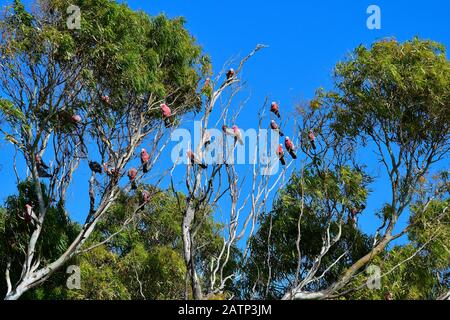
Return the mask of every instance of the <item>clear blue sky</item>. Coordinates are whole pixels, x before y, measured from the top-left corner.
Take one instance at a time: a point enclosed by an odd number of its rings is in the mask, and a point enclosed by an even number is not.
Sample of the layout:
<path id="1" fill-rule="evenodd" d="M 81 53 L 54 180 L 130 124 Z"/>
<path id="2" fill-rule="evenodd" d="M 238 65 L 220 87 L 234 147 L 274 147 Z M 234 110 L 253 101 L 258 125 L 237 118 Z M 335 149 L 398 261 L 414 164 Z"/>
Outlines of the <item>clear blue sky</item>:
<path id="1" fill-rule="evenodd" d="M 391 1 L 352 1 L 348 0 L 342 1 L 240 1 L 232 0 L 222 1 L 150 0 L 140 1 L 125 1 L 134 9 L 141 9 L 152 15 L 164 12 L 170 17 L 183 16 L 187 19 L 187 28 L 212 58 L 215 71 L 219 71 L 224 63 L 231 57 L 238 55 L 243 56 L 254 48 L 256 44 L 262 43 L 270 46 L 252 59 L 247 65 L 243 76 L 248 83 L 246 91 L 251 94 L 251 100 L 241 114 L 240 127 L 255 127 L 255 109 L 260 106 L 266 96 L 270 96 L 272 100 L 280 101 L 285 111 L 292 112 L 294 104 L 300 100 L 311 98 L 318 87 L 330 87 L 333 66 L 354 48 L 360 44 L 370 45 L 373 41 L 386 37 L 395 37 L 402 42 L 415 36 L 436 40 L 450 47 L 450 2 L 446 0 L 412 1 L 401 0 Z M 69 208 L 76 220 L 85 216 L 87 205 L 79 195 L 87 195 L 88 170 L 84 165 L 80 170 L 80 177 L 69 193 Z M 11 170 L 11 162 L 12 150 L 8 144 L 1 142 L 0 202 L 4 201 L 5 197 L 15 191 L 15 180 Z M 381 178 L 371 186 L 372 191 L 367 212 L 376 211 L 389 197 L 385 182 Z M 369 30 L 366 26 L 366 8 L 372 4 L 376 4 L 381 8 L 382 30 Z M 372 233 L 378 224 L 371 214 L 366 214 L 360 220 L 360 224 L 365 231 Z M 373 175 L 378 173 L 376 159 L 368 159 Z M 11 1 L 0 0 L 1 5 Z M 448 166 L 448 162 L 440 166 Z"/>

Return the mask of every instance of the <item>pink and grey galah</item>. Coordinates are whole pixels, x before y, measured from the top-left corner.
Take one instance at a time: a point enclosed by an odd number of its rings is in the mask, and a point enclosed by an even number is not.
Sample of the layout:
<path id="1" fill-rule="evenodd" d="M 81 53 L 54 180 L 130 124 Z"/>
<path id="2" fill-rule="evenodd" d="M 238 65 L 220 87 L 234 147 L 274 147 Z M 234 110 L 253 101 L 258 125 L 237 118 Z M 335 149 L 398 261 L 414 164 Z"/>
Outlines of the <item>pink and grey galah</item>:
<path id="1" fill-rule="evenodd" d="M 235 125 L 234 124 L 232 128 L 235 139 L 235 145 L 238 141 L 240 145 L 244 145 L 244 143 L 240 129 Z"/>
<path id="2" fill-rule="evenodd" d="M 283 146 L 280 144 L 277 149 L 277 155 L 280 161 L 283 166 L 287 164 L 286 163 L 284 157 L 284 153 Z"/>
<path id="3" fill-rule="evenodd" d="M 316 151 L 316 144 L 315 142 L 316 138 L 314 133 L 311 129 L 308 134 L 308 138 L 311 145 L 314 151 L 315 149 Z"/>
<path id="4" fill-rule="evenodd" d="M 40 156 L 36 154 L 35 156 L 35 160 L 38 176 L 41 178 L 52 178 L 52 175 L 47 171 L 49 168 L 49 166 L 45 164 Z"/>
<path id="5" fill-rule="evenodd" d="M 138 172 L 136 168 L 131 168 L 128 172 L 128 177 L 131 183 L 131 188 L 132 190 L 136 190 L 137 189 L 137 185 L 135 180 L 137 176 Z"/>
<path id="6" fill-rule="evenodd" d="M 109 163 L 104 163 L 103 166 L 103 168 L 106 174 L 111 177 L 116 178 L 117 178 L 120 172 L 115 168 L 110 168 L 108 164 Z"/>
<path id="7" fill-rule="evenodd" d="M 282 136 L 283 138 L 284 134 L 280 129 L 277 123 L 273 120 L 271 120 L 271 129 L 278 132 L 281 138 Z"/>
<path id="8" fill-rule="evenodd" d="M 141 151 L 140 156 L 142 167 L 143 165 L 143 170 L 144 174 L 148 173 L 149 169 L 149 163 L 150 157 L 146 150 L 147 149 L 142 148 Z"/>
<path id="9" fill-rule="evenodd" d="M 295 150 L 295 147 L 293 143 L 290 139 L 291 138 L 287 137 L 285 139 L 285 145 L 286 149 L 293 159 L 297 159 L 297 156 L 294 150 Z"/>
<path id="10" fill-rule="evenodd" d="M 160 105 L 162 116 L 165 123 L 165 125 L 167 128 L 171 126 L 171 122 L 170 119 L 172 115 L 172 111 L 171 110 L 167 105 L 167 104 L 164 103 Z"/>
<path id="11" fill-rule="evenodd" d="M 270 111 L 275 114 L 278 118 L 282 118 L 281 117 L 279 110 L 279 107 L 277 103 L 278 102 L 272 102 Z"/>
<path id="12" fill-rule="evenodd" d="M 39 224 L 39 222 L 38 218 L 34 212 L 32 206 L 28 204 L 26 204 L 25 207 L 24 219 L 26 223 L 30 223 L 34 226 L 35 224 Z"/>
<path id="13" fill-rule="evenodd" d="M 195 154 L 190 150 L 188 150 L 186 154 L 189 161 L 189 165 L 197 165 L 204 169 L 207 169 L 207 165 L 203 164 L 201 160 L 197 158 Z"/>
<path id="14" fill-rule="evenodd" d="M 234 136 L 234 130 L 230 128 L 229 128 L 225 125 L 223 125 L 222 128 L 222 130 L 225 135 Z"/>
<path id="15" fill-rule="evenodd" d="M 81 123 L 82 120 L 81 116 L 77 115 L 72 115 L 71 119 L 73 123 L 77 124 Z"/>
<path id="16" fill-rule="evenodd" d="M 140 205 L 142 206 L 150 202 L 151 198 L 151 193 L 146 190 L 142 190 L 141 193 L 141 198 Z"/>
<path id="17" fill-rule="evenodd" d="M 103 95 L 101 98 L 103 102 L 109 105 L 110 103 L 110 99 L 108 95 Z"/>

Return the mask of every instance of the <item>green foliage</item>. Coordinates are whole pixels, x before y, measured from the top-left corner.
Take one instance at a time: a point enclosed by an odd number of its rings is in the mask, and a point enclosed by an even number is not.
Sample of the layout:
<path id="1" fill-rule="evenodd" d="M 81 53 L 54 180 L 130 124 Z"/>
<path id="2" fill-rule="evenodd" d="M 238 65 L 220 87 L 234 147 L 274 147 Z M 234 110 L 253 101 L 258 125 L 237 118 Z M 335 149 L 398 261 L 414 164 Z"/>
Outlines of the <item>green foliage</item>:
<path id="1" fill-rule="evenodd" d="M 370 49 L 360 46 L 348 60 L 338 64 L 336 68 L 336 85 L 339 91 L 331 94 L 330 103 L 334 104 L 338 118 L 335 129 L 341 133 L 345 132 L 357 136 L 360 132 L 371 135 L 380 133 L 387 134 L 390 140 L 402 146 L 407 147 L 414 143 L 420 144 L 425 143 L 442 142 L 444 137 L 449 134 L 450 118 L 450 64 L 446 57 L 446 51 L 442 45 L 432 41 L 415 39 L 401 44 L 395 40 L 387 40 L 374 43 Z M 384 132 L 379 132 L 379 128 L 385 128 Z"/>
<path id="2" fill-rule="evenodd" d="M 423 211 L 423 205 L 415 204 L 412 209 L 413 213 L 411 218 L 415 224 L 408 234 L 411 242 L 403 246 L 397 246 L 373 259 L 372 265 L 380 266 L 382 278 L 381 278 L 381 290 L 371 290 L 366 287 L 347 296 L 350 299 L 384 299 L 387 292 L 391 293 L 394 299 L 403 300 L 435 299 L 444 292 L 448 291 L 450 286 L 449 267 L 450 255 L 448 247 L 450 231 L 449 216 L 444 210 L 449 204 L 449 200 L 444 201 L 433 201 L 427 210 Z M 367 279 L 367 275 L 361 274 L 354 285 L 356 287 L 362 286 Z"/>
<path id="3" fill-rule="evenodd" d="M 211 68 L 209 58 L 202 55 L 201 49 L 185 28 L 183 18 L 170 19 L 163 15 L 152 17 L 143 12 L 131 10 L 127 5 L 108 0 L 56 0 L 46 1 L 46 5 L 39 7 L 38 14 L 28 13 L 20 1 L 16 0 L 5 19 L 0 21 L 1 42 L 0 49 L 2 72 L 10 89 L 26 81 L 33 82 L 41 91 L 37 97 L 28 93 L 20 99 L 0 100 L 0 111 L 14 127 L 31 123 L 50 129 L 60 129 L 67 121 L 61 112 L 81 114 L 97 119 L 99 123 L 113 125 L 132 108 L 138 108 L 149 117 L 160 117 L 159 108 L 148 109 L 147 102 L 155 103 L 166 100 L 178 114 L 201 108 L 201 94 L 196 90 L 201 77 L 209 73 Z M 67 15 L 66 10 L 69 5 L 77 5 L 81 11 L 81 29 L 70 30 L 66 25 Z M 111 98 L 111 105 L 104 104 L 100 99 L 103 94 Z M 48 79 L 38 78 L 39 73 L 45 75 Z M 48 96 L 51 92 L 53 101 Z M 54 101 L 60 101 L 55 106 Z"/>
<path id="4" fill-rule="evenodd" d="M 327 172 L 326 177 L 321 177 L 308 170 L 304 171 L 302 176 L 298 174 L 294 174 L 290 182 L 280 193 L 278 200 L 274 203 L 272 212 L 263 216 L 260 221 L 260 226 L 255 238 L 251 240 L 251 261 L 245 268 L 246 277 L 243 292 L 246 298 L 251 297 L 251 287 L 257 282 L 256 293 L 258 298 L 264 298 L 269 274 L 269 258 L 271 279 L 269 286 L 267 298 L 280 298 L 294 281 L 298 263 L 298 253 L 296 245 L 298 233 L 298 225 L 299 217 L 302 211 L 302 198 L 303 202 L 303 213 L 301 221 L 301 271 L 310 269 L 313 262 L 320 252 L 324 233 L 331 218 L 331 235 L 336 235 L 338 231 L 338 223 L 343 216 L 332 218 L 324 205 L 324 201 L 334 201 L 336 206 L 343 206 L 343 211 L 349 204 L 365 202 L 367 194 L 364 187 L 364 178 L 360 172 L 344 167 L 336 173 Z M 330 264 L 347 250 L 349 254 L 319 282 L 312 284 L 310 289 L 317 290 L 325 287 L 337 279 L 341 272 L 370 249 L 371 239 L 349 224 L 344 224 L 341 239 L 323 259 L 318 275 L 324 271 Z M 352 183 L 347 191 L 341 185 L 345 180 L 349 184 L 351 179 Z M 348 177 L 354 176 L 353 180 Z"/>

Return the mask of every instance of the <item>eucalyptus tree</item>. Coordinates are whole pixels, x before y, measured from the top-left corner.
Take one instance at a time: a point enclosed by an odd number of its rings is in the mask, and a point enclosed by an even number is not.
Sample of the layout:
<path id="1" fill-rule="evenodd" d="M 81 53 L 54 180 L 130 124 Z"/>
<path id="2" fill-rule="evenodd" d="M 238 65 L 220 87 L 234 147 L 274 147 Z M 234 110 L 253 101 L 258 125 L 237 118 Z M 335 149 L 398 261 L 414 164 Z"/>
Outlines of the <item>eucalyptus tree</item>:
<path id="1" fill-rule="evenodd" d="M 15 0 L 12 5 L 7 7 L 0 21 L 0 81 L 1 85 L 0 114 L 5 124 L 1 128 L 1 133 L 12 144 L 21 160 L 25 162 L 27 170 L 20 172 L 15 167 L 18 181 L 28 180 L 33 183 L 36 199 L 29 202 L 26 210 L 37 218 L 28 239 L 20 274 L 10 274 L 12 260 L 8 261 L 6 270 L 7 290 L 6 299 L 17 299 L 26 291 L 44 282 L 70 259 L 78 254 L 87 240 L 119 194 L 120 184 L 128 192 L 132 188 L 124 182 L 125 170 L 130 161 L 135 158 L 137 147 L 148 143 L 150 158 L 148 168 L 151 173 L 168 141 L 168 132 L 176 127 L 166 128 L 160 116 L 159 105 L 164 102 L 172 108 L 174 118 L 201 105 L 196 88 L 204 70 L 209 69 L 209 59 L 201 55 L 201 49 L 184 27 L 183 19 L 169 19 L 163 15 L 151 17 L 142 12 L 135 12 L 125 5 L 106 0 L 73 1 L 59 0 L 39 1 L 32 4 L 32 11 L 27 11 L 21 1 Z M 43 232 L 50 207 L 56 204 L 70 216 L 66 204 L 66 192 L 73 183 L 79 165 L 87 159 L 105 164 L 105 173 L 96 175 L 93 171 L 85 195 L 90 204 L 80 231 L 72 242 L 68 243 L 63 254 L 44 265 L 37 244 Z M 80 28 L 69 28 L 67 9 L 72 5 L 78 6 L 81 13 Z M 43 182 L 46 186 L 47 202 L 44 195 Z M 43 175 L 43 166 L 50 168 Z M 50 161 L 50 167 L 42 161 Z M 136 181 L 144 175 L 140 172 Z"/>

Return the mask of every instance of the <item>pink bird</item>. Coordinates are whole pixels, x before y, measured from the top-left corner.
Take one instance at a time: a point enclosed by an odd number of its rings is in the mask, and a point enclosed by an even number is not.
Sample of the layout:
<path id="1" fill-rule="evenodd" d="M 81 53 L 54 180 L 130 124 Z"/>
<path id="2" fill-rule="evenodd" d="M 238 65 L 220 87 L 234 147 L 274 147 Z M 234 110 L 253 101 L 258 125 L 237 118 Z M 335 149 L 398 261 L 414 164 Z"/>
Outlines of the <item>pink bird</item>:
<path id="1" fill-rule="evenodd" d="M 131 168 L 128 172 L 128 177 L 131 183 L 131 189 L 136 191 L 137 187 L 135 180 L 138 172 L 136 168 Z"/>
<path id="2" fill-rule="evenodd" d="M 143 170 L 144 174 L 148 173 L 149 169 L 149 163 L 150 157 L 146 150 L 146 149 L 143 148 L 140 155 L 141 163 L 143 166 Z"/>
<path id="3" fill-rule="evenodd" d="M 103 166 L 104 171 L 108 176 L 113 177 L 117 177 L 119 173 L 117 169 L 115 168 L 110 168 L 108 164 L 106 163 L 104 163 Z"/>
<path id="4" fill-rule="evenodd" d="M 108 95 L 103 95 L 101 98 L 103 102 L 109 105 L 110 103 L 110 99 Z"/>
<path id="5" fill-rule="evenodd" d="M 270 111 L 275 114 L 278 118 L 281 118 L 280 112 L 279 111 L 279 107 L 277 103 L 276 102 L 272 102 Z"/>
<path id="6" fill-rule="evenodd" d="M 288 136 L 287 138 L 286 136 L 285 141 L 285 146 L 287 150 L 293 159 L 297 159 L 297 156 L 294 151 L 295 147 L 293 143 Z"/>
<path id="7" fill-rule="evenodd" d="M 316 138 L 313 131 L 311 129 L 308 134 L 308 138 L 311 145 L 314 151 L 315 149 L 316 151 L 316 146 L 315 142 Z"/>
<path id="8" fill-rule="evenodd" d="M 39 222 L 38 218 L 34 212 L 32 206 L 28 204 L 26 204 L 25 207 L 24 219 L 27 224 L 31 223 L 34 226 L 36 223 L 39 224 Z"/>
<path id="9" fill-rule="evenodd" d="M 81 116 L 77 115 L 72 115 L 72 117 L 71 118 L 73 123 L 81 123 L 82 119 Z"/>
<path id="10" fill-rule="evenodd" d="M 145 204 L 149 203 L 151 199 L 151 195 L 150 192 L 149 192 L 145 190 L 144 189 L 141 193 L 141 197 L 140 206 L 144 206 Z"/>
<path id="11" fill-rule="evenodd" d="M 211 82 L 210 78 L 207 78 L 205 81 L 204 85 L 203 86 L 202 90 L 207 90 L 209 89 L 211 85 L 210 80 Z"/>
<path id="12" fill-rule="evenodd" d="M 234 136 L 234 130 L 229 128 L 225 125 L 222 126 L 222 131 L 223 131 L 225 135 Z"/>
<path id="13" fill-rule="evenodd" d="M 242 137 L 241 131 L 239 129 L 236 125 L 233 125 L 232 130 L 233 128 L 233 132 L 235 139 L 235 145 L 238 141 L 241 145 L 245 145 L 244 144 Z"/>
<path id="14" fill-rule="evenodd" d="M 283 166 L 287 164 L 286 163 L 284 157 L 284 153 L 283 146 L 280 144 L 277 149 L 277 155 L 280 161 Z"/>
<path id="15" fill-rule="evenodd" d="M 161 110 L 163 119 L 165 123 L 166 127 L 170 127 L 171 125 L 170 118 L 172 115 L 171 109 L 167 106 L 168 105 L 164 103 L 160 105 Z"/>
<path id="16" fill-rule="evenodd" d="M 191 150 L 188 150 L 187 153 L 187 158 L 189 159 L 189 163 L 190 165 L 194 165 L 194 164 L 198 165 L 203 169 L 207 169 L 207 165 L 203 164 L 202 161 L 199 160 Z"/>
<path id="17" fill-rule="evenodd" d="M 40 156 L 36 154 L 35 157 L 35 161 L 37 169 L 38 175 L 39 177 L 44 178 L 50 178 L 53 176 L 47 171 L 49 168 L 49 166 L 45 164 Z"/>
<path id="18" fill-rule="evenodd" d="M 284 134 L 279 128 L 278 124 L 273 120 L 271 120 L 271 129 L 275 131 L 278 131 L 279 134 L 282 138 L 284 135 Z"/>

